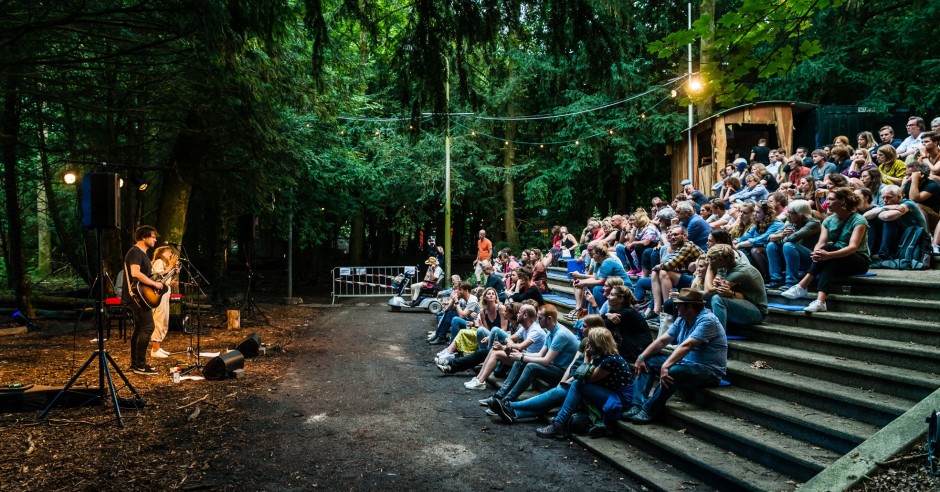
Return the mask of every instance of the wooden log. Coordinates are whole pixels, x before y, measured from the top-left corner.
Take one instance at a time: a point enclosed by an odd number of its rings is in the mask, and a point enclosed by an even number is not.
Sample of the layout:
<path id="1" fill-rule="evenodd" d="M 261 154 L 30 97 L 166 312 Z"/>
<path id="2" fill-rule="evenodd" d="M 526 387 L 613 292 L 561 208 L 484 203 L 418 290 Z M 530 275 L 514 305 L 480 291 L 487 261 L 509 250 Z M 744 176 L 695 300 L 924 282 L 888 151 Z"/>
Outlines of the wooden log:
<path id="1" fill-rule="evenodd" d="M 235 330 L 240 328 L 240 309 L 230 309 L 226 311 L 227 326 L 226 324 L 228 330 Z"/>

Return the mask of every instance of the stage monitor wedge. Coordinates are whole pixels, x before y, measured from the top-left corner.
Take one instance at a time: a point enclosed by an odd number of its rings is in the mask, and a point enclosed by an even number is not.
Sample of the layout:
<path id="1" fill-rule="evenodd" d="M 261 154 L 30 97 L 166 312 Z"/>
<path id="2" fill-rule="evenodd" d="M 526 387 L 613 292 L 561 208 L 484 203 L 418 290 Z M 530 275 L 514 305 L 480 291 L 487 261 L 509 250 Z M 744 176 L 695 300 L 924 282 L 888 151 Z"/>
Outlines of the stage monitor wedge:
<path id="1" fill-rule="evenodd" d="M 234 350 L 220 355 L 212 359 L 203 367 L 202 372 L 203 376 L 208 380 L 220 380 L 228 378 L 235 370 L 244 368 L 244 357 L 242 353 L 237 350 Z"/>

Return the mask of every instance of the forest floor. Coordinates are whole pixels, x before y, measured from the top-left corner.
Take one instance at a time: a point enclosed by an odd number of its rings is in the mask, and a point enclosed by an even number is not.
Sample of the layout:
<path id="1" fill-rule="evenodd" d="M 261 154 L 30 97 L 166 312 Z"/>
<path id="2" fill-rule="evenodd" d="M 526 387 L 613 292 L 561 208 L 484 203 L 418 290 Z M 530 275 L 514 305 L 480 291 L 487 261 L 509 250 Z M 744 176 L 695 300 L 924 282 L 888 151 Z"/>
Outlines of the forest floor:
<path id="1" fill-rule="evenodd" d="M 111 404 L 71 408 L 55 406 L 44 420 L 37 421 L 38 410 L 0 414 L 0 490 L 375 490 L 570 490 L 591 482 L 592 488 L 628 490 L 639 487 L 619 471 L 572 442 L 540 439 L 534 435 L 535 423 L 507 426 L 486 416 L 476 401 L 489 393 L 464 389 L 461 383 L 471 376 L 444 377 L 431 362 L 435 350 L 423 341 L 433 317 L 420 313 L 390 313 L 383 298 L 349 299 L 332 308 L 323 297 L 303 305 L 288 306 L 261 290 L 256 299 L 272 325 L 245 319 L 240 330 L 227 331 L 222 310 L 203 320 L 210 330 L 202 338 L 202 351 L 222 352 L 256 331 L 267 345 L 279 344 L 282 350 L 245 361 L 244 377 L 219 381 L 172 381 L 170 367 L 194 360 L 186 352 L 191 336 L 171 331 L 163 347 L 178 354 L 168 359 L 148 359 L 160 371 L 158 376 L 137 375 L 128 370 L 129 347 L 115 332 L 107 343 L 108 351 L 146 402 L 144 409 L 123 409 L 124 429 L 118 426 Z M 0 388 L 15 383 L 63 386 L 93 352 L 94 322 L 39 320 L 43 330 L 0 338 Z M 75 387 L 97 387 L 97 364 L 92 365 Z M 118 396 L 131 396 L 115 373 Z"/>
<path id="2" fill-rule="evenodd" d="M 122 409 L 125 427 L 119 428 L 111 404 L 81 407 L 55 406 L 44 420 L 37 420 L 38 410 L 0 414 L 0 490 L 148 490 L 545 490 L 572 490 L 588 483 L 591 489 L 643 490 L 636 482 L 573 442 L 538 439 L 532 422 L 507 426 L 486 416 L 476 401 L 489 393 L 464 389 L 461 383 L 471 375 L 443 376 L 430 361 L 438 347 L 428 346 L 424 340 L 433 318 L 425 313 L 390 313 L 383 298 L 347 299 L 331 307 L 329 297 L 304 296 L 306 304 L 287 306 L 278 297 L 283 285 L 276 273 L 266 273 L 268 285 L 261 285 L 254 298 L 270 321 L 243 318 L 242 329 L 226 331 L 224 311 L 217 309 L 202 320 L 208 330 L 201 339 L 202 351 L 221 352 L 257 332 L 264 343 L 282 348 L 246 361 L 243 378 L 174 383 L 169 368 L 194 361 L 185 351 L 196 342 L 183 332 L 170 332 L 163 347 L 178 354 L 168 359 L 149 359 L 160 370 L 157 376 L 136 375 L 128 370 L 129 347 L 115 331 L 106 347 L 147 404 L 143 409 Z M 40 319 L 41 330 L 13 336 L 0 336 L 0 394 L 11 383 L 63 386 L 96 349 L 94 321 Z M 913 459 L 902 459 L 861 484 L 856 490 L 932 490 L 935 483 L 923 467 L 923 455 L 912 449 Z M 97 387 L 97 366 L 95 362 L 76 383 L 77 388 Z M 120 398 L 132 396 L 117 374 L 113 374 Z M 0 319 L 0 329 L 13 325 L 8 319 Z"/>

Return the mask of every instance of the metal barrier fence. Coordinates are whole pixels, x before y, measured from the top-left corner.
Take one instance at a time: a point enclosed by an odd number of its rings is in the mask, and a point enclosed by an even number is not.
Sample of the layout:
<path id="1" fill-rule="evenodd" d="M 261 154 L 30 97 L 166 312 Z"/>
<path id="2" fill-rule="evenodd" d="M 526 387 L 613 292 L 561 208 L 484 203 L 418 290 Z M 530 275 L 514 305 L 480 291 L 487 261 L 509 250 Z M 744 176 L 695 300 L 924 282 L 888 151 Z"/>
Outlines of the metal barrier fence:
<path id="1" fill-rule="evenodd" d="M 397 293 L 397 288 L 392 285 L 395 278 L 400 274 L 411 273 L 415 272 L 416 266 L 368 266 L 366 267 L 335 267 L 332 271 L 332 304 L 338 297 L 369 297 L 392 296 Z"/>

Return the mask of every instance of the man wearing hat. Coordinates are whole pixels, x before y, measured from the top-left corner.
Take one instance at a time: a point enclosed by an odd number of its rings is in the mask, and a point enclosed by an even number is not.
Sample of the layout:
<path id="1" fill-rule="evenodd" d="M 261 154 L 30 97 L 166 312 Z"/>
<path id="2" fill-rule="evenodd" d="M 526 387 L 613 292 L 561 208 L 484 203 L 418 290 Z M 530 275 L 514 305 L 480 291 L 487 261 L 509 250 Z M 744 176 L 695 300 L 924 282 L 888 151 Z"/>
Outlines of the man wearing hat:
<path id="1" fill-rule="evenodd" d="M 637 424 L 646 424 L 655 419 L 678 388 L 698 388 L 716 386 L 725 374 L 727 365 L 727 340 L 725 332 L 717 317 L 705 307 L 704 292 L 685 287 L 674 300 L 678 317 L 668 331 L 651 343 L 635 361 L 637 377 L 632 400 L 633 407 L 622 416 Z M 659 376 L 660 383 L 651 396 L 646 398 L 655 374 Z M 668 357 L 659 353 L 668 344 L 678 345 Z"/>
<path id="2" fill-rule="evenodd" d="M 439 266 L 438 259 L 432 256 L 427 259 L 425 263 L 429 267 L 423 281 L 414 283 L 410 286 L 412 290 L 412 306 L 416 306 L 422 288 L 433 288 L 444 274 L 443 269 Z"/>

